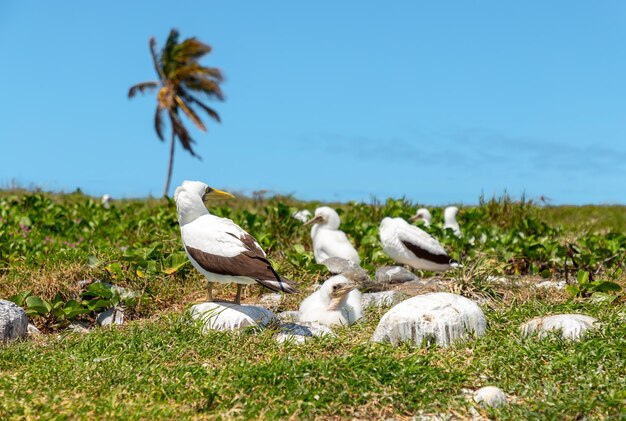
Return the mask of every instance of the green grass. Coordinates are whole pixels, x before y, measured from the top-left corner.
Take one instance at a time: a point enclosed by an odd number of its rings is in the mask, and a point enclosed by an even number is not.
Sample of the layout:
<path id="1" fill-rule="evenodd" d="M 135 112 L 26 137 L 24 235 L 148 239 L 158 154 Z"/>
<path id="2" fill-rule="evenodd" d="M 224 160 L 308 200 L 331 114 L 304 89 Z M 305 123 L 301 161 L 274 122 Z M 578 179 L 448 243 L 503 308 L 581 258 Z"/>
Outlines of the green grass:
<path id="1" fill-rule="evenodd" d="M 487 335 L 446 349 L 372 344 L 368 341 L 384 311 L 368 310 L 367 321 L 338 331 L 335 338 L 313 339 L 304 346 L 276 344 L 272 330 L 201 334 L 199 328 L 185 317 L 185 308 L 205 296 L 204 281 L 188 263 L 179 265 L 182 250 L 173 202 L 165 200 L 131 200 L 116 202 L 108 212 L 92 199 L 79 194 L 59 195 L 4 190 L 0 195 L 0 298 L 6 298 L 26 289 L 49 300 L 58 292 L 66 299 L 81 299 L 80 279 L 99 279 L 143 292 L 145 300 L 129 311 L 130 323 L 115 329 L 97 328 L 86 334 L 70 334 L 52 319 L 33 318 L 47 334 L 31 340 L 12 343 L 0 348 L 0 419 L 60 419 L 335 418 L 409 418 L 418 413 L 472 415 L 464 390 L 489 385 L 501 387 L 511 398 L 509 406 L 480 411 L 483 416 L 501 419 L 535 419 L 626 418 L 626 314 L 624 293 L 614 294 L 615 300 L 602 304 L 580 298 L 573 300 L 564 292 L 534 291 L 525 284 L 517 287 L 489 284 L 488 274 L 513 276 L 520 280 L 575 278 L 579 268 L 588 271 L 597 279 L 612 280 L 624 286 L 626 240 L 622 207 L 540 207 L 506 197 L 483 201 L 479 206 L 463 208 L 459 218 L 465 236 L 459 240 L 436 224 L 430 230 L 465 266 L 452 288 L 473 297 L 491 297 L 484 309 L 489 323 Z M 298 202 L 289 197 L 218 203 L 212 212 L 230 217 L 258 239 L 279 271 L 306 292 L 311 284 L 329 277 L 325 269 L 314 263 L 308 229 L 290 217 L 297 208 L 315 209 L 316 204 Z M 392 262 L 380 251 L 376 229 L 383 215 L 410 217 L 418 206 L 402 199 L 373 204 L 339 204 L 343 228 L 356 244 L 368 271 Z M 565 312 L 584 313 L 601 319 L 602 325 L 579 342 L 567 342 L 554 337 L 539 341 L 520 337 L 519 326 L 532 317 Z M 289 296 L 279 310 L 295 310 L 303 296 Z M 252 301 L 264 291 L 257 287 L 247 289 L 244 301 Z M 219 297 L 233 299 L 235 287 L 218 288 Z M 83 321 L 93 322 L 95 314 L 79 315 Z M 577 250 L 573 261 L 567 250 L 573 244 Z M 434 208 L 435 221 L 440 221 L 442 209 Z"/>
<path id="2" fill-rule="evenodd" d="M 468 404 L 461 389 L 496 384 L 513 397 L 511 405 L 484 413 L 502 418 L 576 419 L 583 415 L 600 418 L 623 416 L 626 387 L 626 326 L 612 307 L 583 304 L 550 305 L 535 300 L 514 308 L 487 311 L 489 326 L 486 336 L 448 348 L 418 349 L 368 343 L 368 339 L 375 328 L 377 315 L 370 312 L 370 321 L 349 329 L 339 330 L 336 338 L 313 340 L 304 346 L 275 344 L 272 331 L 199 334 L 198 328 L 179 314 L 170 314 L 148 321 L 138 321 L 119 329 L 99 329 L 87 334 L 52 335 L 41 340 L 16 343 L 2 349 L 0 356 L 0 412 L 7 417 L 52 418 L 61 415 L 86 417 L 131 419 L 216 416 L 251 418 L 284 418 L 295 414 L 300 418 L 327 416 L 377 418 L 394 415 L 409 416 L 421 410 L 431 414 L 452 411 L 468 415 Z M 520 338 L 519 325 L 530 317 L 555 312 L 586 312 L 604 321 L 603 327 L 579 342 L 567 342 L 553 337 L 541 341 Z"/>

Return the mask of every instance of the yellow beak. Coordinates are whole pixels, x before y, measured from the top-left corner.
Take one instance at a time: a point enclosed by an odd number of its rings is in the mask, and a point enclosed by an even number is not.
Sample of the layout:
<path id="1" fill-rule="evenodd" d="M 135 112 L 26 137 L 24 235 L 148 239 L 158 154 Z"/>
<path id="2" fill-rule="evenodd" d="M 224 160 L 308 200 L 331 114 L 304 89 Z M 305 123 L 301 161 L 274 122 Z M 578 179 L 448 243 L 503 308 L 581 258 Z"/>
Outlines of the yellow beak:
<path id="1" fill-rule="evenodd" d="M 311 219 L 302 225 L 305 226 L 306 226 L 321 222 L 323 221 L 323 217 L 320 215 L 321 216 L 317 216 Z"/>
<path id="2" fill-rule="evenodd" d="M 213 198 L 223 198 L 232 199 L 236 197 L 230 193 L 216 189 L 212 188 L 209 192 L 204 194 L 202 198 L 203 202 L 205 203 Z"/>

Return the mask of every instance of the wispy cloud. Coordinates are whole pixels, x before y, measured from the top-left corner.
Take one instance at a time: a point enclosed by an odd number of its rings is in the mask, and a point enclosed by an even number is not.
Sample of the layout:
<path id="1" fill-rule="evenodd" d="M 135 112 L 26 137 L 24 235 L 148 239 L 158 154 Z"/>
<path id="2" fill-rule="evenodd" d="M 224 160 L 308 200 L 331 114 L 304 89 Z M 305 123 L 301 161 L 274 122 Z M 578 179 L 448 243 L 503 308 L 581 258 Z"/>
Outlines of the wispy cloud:
<path id="1" fill-rule="evenodd" d="M 465 129 L 454 133 L 443 135 L 423 135 L 410 139 L 393 137 L 387 138 L 374 138 L 362 136 L 349 136 L 333 134 L 317 134 L 313 143 L 324 146 L 327 153 L 353 157 L 358 160 L 382 161 L 390 163 L 396 162 L 420 167 L 429 166 L 442 167 L 462 171 L 474 168 L 483 170 L 504 168 L 521 173 L 532 171 L 546 172 L 609 173 L 626 169 L 626 151 L 603 146 L 589 145 L 581 146 L 535 138 L 518 137 L 498 132 L 481 129 Z"/>

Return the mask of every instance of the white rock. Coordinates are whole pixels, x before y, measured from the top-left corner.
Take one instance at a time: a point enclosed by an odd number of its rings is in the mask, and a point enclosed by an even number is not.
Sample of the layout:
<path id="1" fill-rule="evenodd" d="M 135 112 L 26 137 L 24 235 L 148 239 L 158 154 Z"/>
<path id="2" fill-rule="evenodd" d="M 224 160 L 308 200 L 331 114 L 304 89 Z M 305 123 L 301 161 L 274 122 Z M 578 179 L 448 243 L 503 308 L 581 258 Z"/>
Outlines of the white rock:
<path id="1" fill-rule="evenodd" d="M 297 311 L 284 311 L 277 314 L 276 315 L 276 316 L 280 321 L 285 322 L 295 322 L 298 320 L 298 316 L 299 312 Z"/>
<path id="2" fill-rule="evenodd" d="M 475 391 L 473 395 L 474 401 L 483 405 L 484 406 L 489 406 L 493 407 L 501 405 L 506 403 L 507 399 L 506 395 L 500 388 L 493 386 L 486 386 Z"/>
<path id="3" fill-rule="evenodd" d="M 300 344 L 302 344 L 312 337 L 319 337 L 329 335 L 334 335 L 331 329 L 318 323 L 305 323 L 299 324 L 293 323 L 289 323 L 281 326 L 281 330 L 275 338 L 278 343 L 290 342 Z"/>
<path id="4" fill-rule="evenodd" d="M 543 289 L 547 289 L 564 290 L 566 285 L 566 281 L 565 280 L 557 281 L 556 282 L 547 280 L 539 283 L 534 286 L 536 288 Z"/>
<path id="5" fill-rule="evenodd" d="M 27 327 L 29 337 L 30 336 L 41 336 L 42 334 L 42 333 L 37 327 L 30 323 L 29 323 Z"/>
<path id="6" fill-rule="evenodd" d="M 324 260 L 321 264 L 325 265 L 330 272 L 334 274 L 340 274 L 344 272 L 350 271 L 357 270 L 361 269 L 359 265 L 349 260 L 339 257 L 331 257 Z"/>
<path id="7" fill-rule="evenodd" d="M 4 342 L 21 338 L 25 338 L 28 334 L 28 321 L 25 310 L 10 301 L 0 300 L 0 341 Z"/>
<path id="8" fill-rule="evenodd" d="M 275 308 L 279 307 L 283 300 L 284 296 L 278 293 L 268 293 L 262 295 L 259 300 L 259 305 L 270 308 Z"/>
<path id="9" fill-rule="evenodd" d="M 123 308 L 119 307 L 115 307 L 106 310 L 97 316 L 97 323 L 102 326 L 118 325 L 122 325 L 124 321 L 124 312 Z"/>
<path id="10" fill-rule="evenodd" d="M 195 320 L 200 320 L 203 324 L 203 332 L 205 333 L 211 330 L 236 330 L 251 326 L 265 326 L 278 320 L 274 313 L 262 307 L 249 305 L 238 305 L 234 303 L 222 302 L 204 302 L 206 303 L 196 304 L 190 308 L 191 317 Z"/>
<path id="11" fill-rule="evenodd" d="M 403 283 L 413 281 L 418 281 L 419 277 L 410 271 L 403 267 L 399 266 L 385 266 L 377 269 L 375 276 L 376 281 L 381 283 L 388 284 L 392 284 Z"/>
<path id="12" fill-rule="evenodd" d="M 560 331 L 561 338 L 572 340 L 579 340 L 587 330 L 594 328 L 594 324 L 599 321 L 591 316 L 576 314 L 560 314 L 550 316 L 535 318 L 523 324 L 520 328 L 523 336 L 528 336 L 532 334 L 536 334 L 540 338 L 547 336 L 549 332 Z"/>
<path id="13" fill-rule="evenodd" d="M 85 333 L 89 332 L 90 325 L 86 322 L 80 321 L 74 320 L 76 321 L 71 322 L 67 328 L 70 331 L 74 333 Z"/>
<path id="14" fill-rule="evenodd" d="M 484 335 L 486 328 L 486 319 L 482 311 L 475 302 L 459 295 L 441 292 L 437 292 L 416 296 L 404 301 L 390 309 L 381 319 L 371 339 L 374 342 L 389 342 L 395 345 L 409 341 L 420 347 L 423 343 L 438 345 L 446 347 L 458 340 L 466 338 L 470 333 L 479 336 Z"/>
<path id="15" fill-rule="evenodd" d="M 390 307 L 394 305 L 399 303 L 408 298 L 407 295 L 399 291 L 393 290 L 386 291 L 371 293 L 363 293 L 361 298 L 361 302 L 363 309 L 374 307 Z"/>

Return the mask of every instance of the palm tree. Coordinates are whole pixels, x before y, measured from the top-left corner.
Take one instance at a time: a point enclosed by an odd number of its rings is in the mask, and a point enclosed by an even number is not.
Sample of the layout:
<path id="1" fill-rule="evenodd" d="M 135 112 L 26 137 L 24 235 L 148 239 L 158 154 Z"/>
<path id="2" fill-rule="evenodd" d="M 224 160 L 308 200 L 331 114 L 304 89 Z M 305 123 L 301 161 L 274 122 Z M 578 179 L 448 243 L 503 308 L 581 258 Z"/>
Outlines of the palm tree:
<path id="1" fill-rule="evenodd" d="M 220 117 L 216 111 L 202 102 L 195 94 L 201 94 L 211 99 L 224 100 L 219 84 L 224 79 L 219 69 L 200 65 L 198 61 L 201 57 L 211 52 L 211 47 L 199 41 L 195 38 L 190 38 L 178 43 L 179 34 L 177 30 L 172 29 L 164 47 L 158 56 L 155 50 L 156 42 L 153 36 L 150 40 L 150 50 L 154 66 L 160 80 L 139 83 L 129 88 L 128 97 L 132 98 L 139 92 L 151 91 L 158 88 L 157 101 L 157 106 L 154 123 L 156 133 L 160 140 L 164 142 L 162 113 L 168 113 L 171 129 L 171 138 L 169 162 L 164 192 L 164 196 L 168 195 L 172 172 L 176 137 L 178 138 L 183 148 L 193 156 L 200 158 L 191 147 L 194 142 L 182 121 L 179 113 L 180 109 L 200 130 L 207 132 L 206 127 L 194 109 L 198 107 L 214 120 L 220 123 Z"/>

